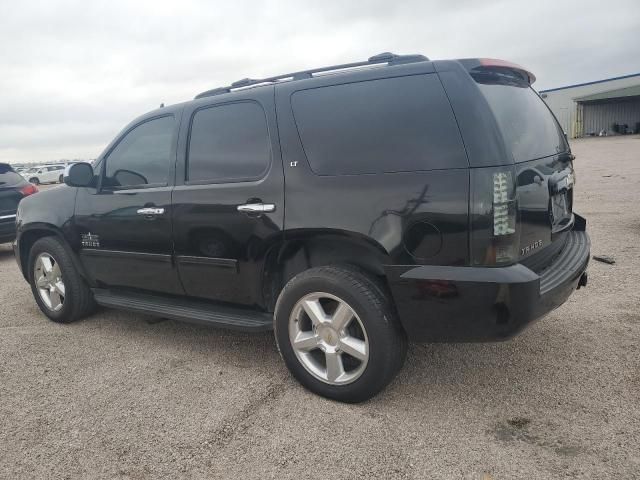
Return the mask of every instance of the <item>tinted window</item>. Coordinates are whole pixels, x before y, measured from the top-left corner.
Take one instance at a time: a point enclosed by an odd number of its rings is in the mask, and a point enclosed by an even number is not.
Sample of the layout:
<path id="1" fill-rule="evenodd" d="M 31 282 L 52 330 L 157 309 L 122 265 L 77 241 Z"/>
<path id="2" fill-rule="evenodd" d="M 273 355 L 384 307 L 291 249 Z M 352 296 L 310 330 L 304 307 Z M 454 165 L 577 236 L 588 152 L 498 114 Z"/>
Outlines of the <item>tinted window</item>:
<path id="1" fill-rule="evenodd" d="M 529 86 L 505 85 L 498 83 L 479 83 L 480 88 L 488 102 L 494 114 L 506 144 L 516 162 L 521 162 L 553 155 L 567 150 L 564 136 L 553 116 L 543 101 Z M 489 81 L 487 76 L 484 81 Z"/>
<path id="2" fill-rule="evenodd" d="M 136 127 L 125 136 L 110 153 L 106 160 L 106 174 L 102 184 L 109 187 L 127 187 L 149 185 L 167 185 L 174 130 L 174 117 L 163 117 L 148 121 Z"/>
<path id="3" fill-rule="evenodd" d="M 312 170 L 318 175 L 334 175 L 412 171 L 462 167 L 468 166 L 457 126 L 450 106 L 437 75 L 418 75 L 331 86 L 295 92 L 292 103 L 296 122 L 304 148 Z"/>
<path id="4" fill-rule="evenodd" d="M 257 103 L 247 102 L 212 107 L 196 111 L 192 121 L 188 157 L 188 180 L 192 182 L 208 182 L 235 181 L 257 179 L 263 175 L 270 163 L 270 144 L 264 111 Z"/>

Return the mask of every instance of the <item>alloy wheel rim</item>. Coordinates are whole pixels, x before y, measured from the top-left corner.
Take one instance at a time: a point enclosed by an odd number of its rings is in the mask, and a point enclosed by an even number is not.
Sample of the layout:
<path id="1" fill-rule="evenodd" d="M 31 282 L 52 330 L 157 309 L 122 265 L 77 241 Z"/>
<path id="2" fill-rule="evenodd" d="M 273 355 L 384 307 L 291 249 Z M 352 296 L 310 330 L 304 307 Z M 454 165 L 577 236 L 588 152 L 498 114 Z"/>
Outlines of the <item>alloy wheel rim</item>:
<path id="1" fill-rule="evenodd" d="M 289 339 L 295 355 L 306 370 L 314 377 L 325 383 L 333 385 L 345 385 L 356 381 L 365 371 L 369 357 L 369 341 L 363 324 L 353 308 L 337 296 L 322 292 L 315 292 L 306 295 L 297 302 L 292 310 L 289 321 Z"/>
<path id="2" fill-rule="evenodd" d="M 34 266 L 34 277 L 38 293 L 42 301 L 48 309 L 55 312 L 61 310 L 63 306 L 65 298 L 65 287 L 61 271 L 58 263 L 50 254 L 43 252 L 36 259 Z"/>

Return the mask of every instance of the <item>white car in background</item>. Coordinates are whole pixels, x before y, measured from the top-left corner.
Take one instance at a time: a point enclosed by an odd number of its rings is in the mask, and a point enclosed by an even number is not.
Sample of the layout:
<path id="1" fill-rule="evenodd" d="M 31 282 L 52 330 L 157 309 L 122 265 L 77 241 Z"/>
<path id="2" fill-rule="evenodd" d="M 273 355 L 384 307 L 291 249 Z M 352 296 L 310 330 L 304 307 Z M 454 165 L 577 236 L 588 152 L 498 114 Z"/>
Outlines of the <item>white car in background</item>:
<path id="1" fill-rule="evenodd" d="M 60 164 L 58 165 L 44 165 L 31 168 L 21 173 L 22 176 L 28 181 L 33 184 L 52 183 L 62 182 L 64 173 L 65 165 Z"/>

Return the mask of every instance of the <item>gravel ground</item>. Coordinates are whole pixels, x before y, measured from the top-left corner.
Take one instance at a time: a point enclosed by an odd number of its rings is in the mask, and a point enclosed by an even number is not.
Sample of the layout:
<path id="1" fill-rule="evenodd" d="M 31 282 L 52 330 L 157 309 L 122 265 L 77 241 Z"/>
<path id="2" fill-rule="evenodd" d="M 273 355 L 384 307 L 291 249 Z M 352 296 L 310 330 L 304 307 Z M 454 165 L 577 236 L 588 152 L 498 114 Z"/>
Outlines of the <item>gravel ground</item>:
<path id="1" fill-rule="evenodd" d="M 343 405 L 309 394 L 292 380 L 278 356 L 271 334 L 253 335 L 222 331 L 106 309 L 83 321 L 65 327 L 44 320 L 17 268 L 8 245 L 0 249 L 0 478 L 398 478 L 545 479 L 566 477 L 631 479 L 640 476 L 640 137 L 586 139 L 573 142 L 577 172 L 576 211 L 587 217 L 593 253 L 615 256 L 615 266 L 591 261 L 589 287 L 576 292 L 566 304 L 510 342 L 491 344 L 412 344 L 404 370 L 383 394 L 362 405 Z"/>

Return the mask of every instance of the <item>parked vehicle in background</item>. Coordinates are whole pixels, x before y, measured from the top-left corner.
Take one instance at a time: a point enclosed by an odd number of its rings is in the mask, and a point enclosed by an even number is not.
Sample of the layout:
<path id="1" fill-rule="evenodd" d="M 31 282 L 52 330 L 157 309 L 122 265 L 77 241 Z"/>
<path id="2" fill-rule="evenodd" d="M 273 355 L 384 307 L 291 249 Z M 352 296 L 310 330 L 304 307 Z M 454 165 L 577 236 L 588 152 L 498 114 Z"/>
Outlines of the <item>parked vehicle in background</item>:
<path id="1" fill-rule="evenodd" d="M 22 176 L 31 183 L 37 185 L 39 184 L 63 182 L 65 165 L 41 165 L 43 166 L 34 167 L 22 172 Z"/>
<path id="2" fill-rule="evenodd" d="M 308 389 L 327 397 L 351 403 L 368 399 L 387 385 L 403 365 L 408 339 L 416 341 L 488 341 L 508 338 L 565 302 L 575 289 L 585 285 L 590 246 L 585 219 L 573 212 L 573 155 L 556 119 L 531 86 L 536 77 L 517 64 L 489 59 L 430 61 L 425 56 L 382 54 L 361 62 L 254 80 L 246 79 L 197 95 L 193 101 L 155 110 L 132 121 L 94 162 L 72 165 L 64 182 L 71 187 L 50 190 L 19 204 L 16 258 L 42 312 L 55 322 L 70 322 L 90 313 L 94 304 L 243 330 L 273 330 L 281 355 L 293 375 Z"/>
<path id="3" fill-rule="evenodd" d="M 10 242 L 14 240 L 16 232 L 16 213 L 19 202 L 25 197 L 37 192 L 37 187 L 29 183 L 13 170 L 11 166 L 4 163 L 0 163 L 0 243 Z"/>

